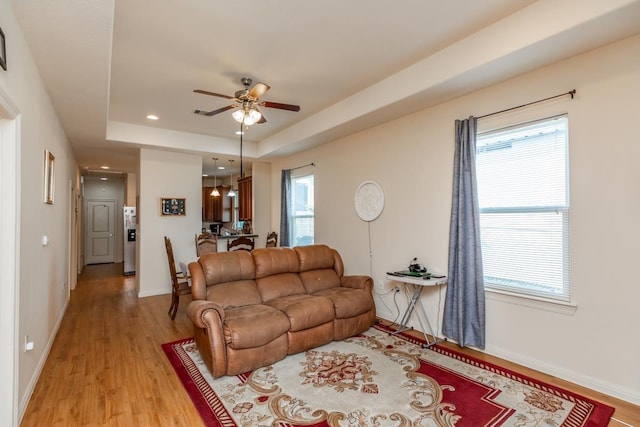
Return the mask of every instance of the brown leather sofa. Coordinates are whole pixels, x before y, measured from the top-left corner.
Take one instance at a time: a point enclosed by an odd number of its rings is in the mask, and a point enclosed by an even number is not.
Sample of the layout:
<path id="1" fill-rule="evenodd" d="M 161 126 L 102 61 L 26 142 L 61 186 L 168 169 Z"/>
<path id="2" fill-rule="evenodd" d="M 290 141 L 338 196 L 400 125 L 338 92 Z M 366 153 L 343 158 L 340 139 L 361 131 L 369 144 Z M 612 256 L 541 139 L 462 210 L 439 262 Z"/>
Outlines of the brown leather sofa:
<path id="1" fill-rule="evenodd" d="M 200 353 L 214 378 L 243 373 L 277 362 L 287 356 L 364 332 L 375 322 L 376 313 L 372 294 L 373 282 L 369 276 L 344 276 L 343 262 L 337 251 L 325 245 L 313 245 L 291 248 L 261 248 L 250 251 L 223 252 L 204 254 L 198 261 L 189 264 L 192 286 L 193 301 L 189 305 L 187 314 L 193 323 L 195 340 Z"/>

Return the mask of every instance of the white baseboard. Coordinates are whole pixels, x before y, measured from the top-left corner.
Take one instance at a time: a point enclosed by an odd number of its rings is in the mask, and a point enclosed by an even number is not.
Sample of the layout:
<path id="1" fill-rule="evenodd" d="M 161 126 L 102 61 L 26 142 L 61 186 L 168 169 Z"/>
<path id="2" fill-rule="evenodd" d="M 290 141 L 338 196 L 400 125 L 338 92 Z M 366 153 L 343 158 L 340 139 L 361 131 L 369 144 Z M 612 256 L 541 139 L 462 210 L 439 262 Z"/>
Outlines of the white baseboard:
<path id="1" fill-rule="evenodd" d="M 31 398 L 36 385 L 42 372 L 44 366 L 47 360 L 65 314 L 70 300 L 68 297 L 58 319 L 47 342 L 43 352 L 39 360 L 35 370 L 19 403 L 19 419 L 21 423 L 25 412 Z"/>
<path id="2" fill-rule="evenodd" d="M 640 390 L 634 390 L 604 381 L 600 379 L 569 370 L 537 360 L 531 359 L 521 354 L 511 352 L 502 348 L 488 345 L 483 352 L 542 372 L 605 394 L 631 403 L 636 405 L 640 405 Z"/>
<path id="3" fill-rule="evenodd" d="M 139 293 L 138 297 L 141 298 L 154 296 L 163 295 L 167 295 L 171 294 L 171 290 L 167 291 L 166 289 L 161 289 L 163 290 L 154 290 L 142 292 Z"/>
<path id="4" fill-rule="evenodd" d="M 524 355 L 512 352 L 503 348 L 489 345 L 483 350 L 474 349 L 490 355 L 548 374 L 587 388 L 591 389 L 636 405 L 640 405 L 640 390 L 631 389 L 618 385 L 593 377 L 569 370 L 537 360 L 529 358 Z M 396 316 L 391 314 L 383 307 L 377 306 L 377 316 L 385 320 L 393 319 Z M 448 339 L 451 343 L 455 341 Z"/>

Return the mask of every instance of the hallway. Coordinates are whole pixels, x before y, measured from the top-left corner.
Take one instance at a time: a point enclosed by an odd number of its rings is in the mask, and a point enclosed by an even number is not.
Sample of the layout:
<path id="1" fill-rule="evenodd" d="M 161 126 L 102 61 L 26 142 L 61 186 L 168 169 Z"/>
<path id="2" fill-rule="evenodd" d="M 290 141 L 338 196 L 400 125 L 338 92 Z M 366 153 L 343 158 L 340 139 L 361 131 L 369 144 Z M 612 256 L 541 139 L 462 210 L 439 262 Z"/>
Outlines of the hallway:
<path id="1" fill-rule="evenodd" d="M 192 336 L 192 325 L 185 315 L 190 296 L 183 297 L 174 323 L 167 314 L 171 295 L 163 295 L 138 299 L 135 293 L 135 276 L 122 276 L 122 264 L 88 265 L 79 277 L 76 289 L 72 292 L 68 308 L 22 421 L 22 426 L 120 425 L 125 426 L 202 426 L 202 421 L 159 346 L 163 343 Z"/>

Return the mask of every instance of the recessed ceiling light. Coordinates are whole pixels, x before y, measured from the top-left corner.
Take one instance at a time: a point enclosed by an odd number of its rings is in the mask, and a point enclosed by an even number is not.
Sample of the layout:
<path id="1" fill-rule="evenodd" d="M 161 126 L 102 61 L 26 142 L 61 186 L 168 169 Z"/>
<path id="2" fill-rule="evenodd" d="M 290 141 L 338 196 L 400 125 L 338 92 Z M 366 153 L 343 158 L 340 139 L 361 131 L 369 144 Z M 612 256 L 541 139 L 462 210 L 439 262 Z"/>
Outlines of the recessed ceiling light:
<path id="1" fill-rule="evenodd" d="M 107 181 L 109 179 L 105 177 L 101 177 L 100 180 L 105 181 Z"/>
<path id="2" fill-rule="evenodd" d="M 242 135 L 245 133 L 242 131 L 236 131 L 235 134 L 238 135 Z"/>
<path id="3" fill-rule="evenodd" d="M 150 115 L 152 114 L 145 116 L 148 118 L 146 119 L 153 120 L 158 120 L 159 118 L 158 116 L 154 115 Z"/>
<path id="4" fill-rule="evenodd" d="M 203 177 L 208 177 L 208 174 L 202 174 Z"/>
<path id="5" fill-rule="evenodd" d="M 101 166 L 101 169 L 106 170 L 110 169 L 110 167 L 105 165 L 106 166 Z"/>
<path id="6" fill-rule="evenodd" d="M 223 166 L 218 166 L 219 171 L 220 170 L 224 170 L 226 168 Z"/>

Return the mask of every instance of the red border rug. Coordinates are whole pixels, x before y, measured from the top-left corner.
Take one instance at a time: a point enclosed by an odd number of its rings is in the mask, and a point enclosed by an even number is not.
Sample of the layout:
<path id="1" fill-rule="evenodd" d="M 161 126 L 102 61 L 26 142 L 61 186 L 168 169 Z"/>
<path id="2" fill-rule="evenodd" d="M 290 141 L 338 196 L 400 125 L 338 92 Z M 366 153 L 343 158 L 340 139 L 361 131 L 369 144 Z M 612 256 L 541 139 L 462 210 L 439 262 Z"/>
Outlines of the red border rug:
<path id="1" fill-rule="evenodd" d="M 276 364 L 237 376 L 213 379 L 201 359 L 193 339 L 186 339 L 161 345 L 207 427 L 226 427 L 244 425 L 266 425 L 287 427 L 354 426 L 396 427 L 401 426 L 606 426 L 614 412 L 613 408 L 576 394 L 438 345 L 423 349 L 424 341 L 406 334 L 395 334 L 393 329 L 377 324 L 363 334 L 341 341 L 337 341 L 307 352 L 289 356 Z"/>

